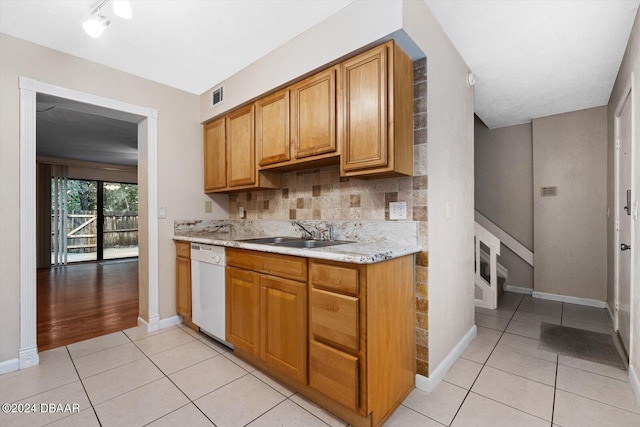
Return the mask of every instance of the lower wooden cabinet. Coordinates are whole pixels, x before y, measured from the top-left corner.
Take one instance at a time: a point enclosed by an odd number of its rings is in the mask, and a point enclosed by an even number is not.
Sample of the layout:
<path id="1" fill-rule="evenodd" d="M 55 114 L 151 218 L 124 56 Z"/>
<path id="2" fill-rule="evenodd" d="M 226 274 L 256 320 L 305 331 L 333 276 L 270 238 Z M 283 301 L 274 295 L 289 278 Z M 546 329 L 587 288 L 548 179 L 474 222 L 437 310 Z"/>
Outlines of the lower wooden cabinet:
<path id="1" fill-rule="evenodd" d="M 199 328 L 192 323 L 192 306 L 191 283 L 191 271 L 190 248 L 190 242 L 176 241 L 176 313 L 183 317 L 183 323 L 193 329 L 198 330 Z"/>
<path id="2" fill-rule="evenodd" d="M 302 383 L 307 382 L 307 297 L 306 268 L 307 262 L 304 258 L 255 252 L 229 248 L 227 253 L 226 288 L 226 340 L 234 345 L 234 349 L 250 354 L 262 361 L 276 371 Z M 278 277 L 273 274 L 280 274 L 290 278 Z M 303 280 L 299 281 L 290 279 L 291 277 Z"/>
<path id="3" fill-rule="evenodd" d="M 355 427 L 382 425 L 415 386 L 415 336 L 414 257 L 410 255 L 373 264 L 363 265 L 264 253 L 233 248 L 227 248 L 227 340 L 234 345 L 234 352 Z"/>

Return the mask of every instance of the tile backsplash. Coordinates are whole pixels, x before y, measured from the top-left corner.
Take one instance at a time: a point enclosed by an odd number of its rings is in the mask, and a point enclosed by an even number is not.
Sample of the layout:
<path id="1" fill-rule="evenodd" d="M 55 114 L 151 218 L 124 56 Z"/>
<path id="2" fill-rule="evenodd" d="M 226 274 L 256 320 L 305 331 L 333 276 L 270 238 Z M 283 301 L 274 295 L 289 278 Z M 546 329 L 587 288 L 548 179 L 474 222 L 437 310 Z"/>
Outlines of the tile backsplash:
<path id="1" fill-rule="evenodd" d="M 339 176 L 339 167 L 335 166 L 283 174 L 283 189 L 230 194 L 229 204 L 230 219 L 239 219 L 239 207 L 244 207 L 247 219 L 291 220 L 389 220 L 389 202 L 404 201 L 407 205 L 407 220 L 418 221 L 418 242 L 425 250 L 416 256 L 416 347 L 417 372 L 428 377 L 428 238 L 427 233 L 428 211 L 427 124 L 427 98 L 426 59 L 414 60 L 414 171 L 411 177 L 386 178 L 366 180 Z"/>

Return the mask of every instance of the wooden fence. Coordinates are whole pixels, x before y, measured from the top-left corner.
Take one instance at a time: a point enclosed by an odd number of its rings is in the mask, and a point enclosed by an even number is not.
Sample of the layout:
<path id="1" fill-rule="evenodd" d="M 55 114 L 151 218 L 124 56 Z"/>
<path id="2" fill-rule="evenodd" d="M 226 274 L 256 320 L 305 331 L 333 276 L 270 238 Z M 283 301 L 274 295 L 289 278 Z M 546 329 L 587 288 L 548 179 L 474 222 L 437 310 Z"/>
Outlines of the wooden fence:
<path id="1" fill-rule="evenodd" d="M 96 252 L 97 248 L 97 211 L 72 211 L 68 213 L 66 230 L 67 240 L 67 248 L 69 253 L 79 253 Z M 134 247 L 138 245 L 138 212 L 109 212 L 104 215 L 104 236 L 103 245 L 104 249 L 111 248 Z M 52 235 L 55 228 L 54 217 L 52 214 Z M 53 238 L 52 240 L 52 251 L 53 249 Z"/>

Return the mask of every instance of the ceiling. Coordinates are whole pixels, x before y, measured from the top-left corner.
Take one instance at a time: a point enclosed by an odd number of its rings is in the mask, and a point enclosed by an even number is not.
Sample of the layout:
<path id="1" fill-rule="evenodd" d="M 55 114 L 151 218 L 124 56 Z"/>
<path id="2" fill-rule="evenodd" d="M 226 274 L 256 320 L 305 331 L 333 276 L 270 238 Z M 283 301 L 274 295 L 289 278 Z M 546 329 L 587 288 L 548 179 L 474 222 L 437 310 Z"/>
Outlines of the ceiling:
<path id="1" fill-rule="evenodd" d="M 138 117 L 48 95 L 42 94 L 37 94 L 36 115 L 36 156 L 95 162 L 128 166 L 136 166 L 138 161 L 137 138 Z"/>
<path id="2" fill-rule="evenodd" d="M 580 0 L 444 1 L 425 0 L 477 78 L 476 92 L 476 114 L 491 128 L 528 122 L 535 118 L 607 104 L 618 71 L 640 0 Z M 111 25 L 99 39 L 91 39 L 81 27 L 95 2 L 91 0 L 29 0 L 0 0 L 0 32 L 20 38 L 199 95 L 346 6 L 354 0 L 234 0 L 133 1 L 133 20 L 129 21 L 116 17 L 108 4 L 102 11 L 111 19 Z"/>
<path id="3" fill-rule="evenodd" d="M 476 74 L 475 99 L 475 112 L 490 129 L 529 122 L 535 118 L 600 106 L 607 104 L 621 63 L 638 7 L 639 0 L 549 1 L 435 1 L 427 0 L 427 4 L 472 71 Z"/>

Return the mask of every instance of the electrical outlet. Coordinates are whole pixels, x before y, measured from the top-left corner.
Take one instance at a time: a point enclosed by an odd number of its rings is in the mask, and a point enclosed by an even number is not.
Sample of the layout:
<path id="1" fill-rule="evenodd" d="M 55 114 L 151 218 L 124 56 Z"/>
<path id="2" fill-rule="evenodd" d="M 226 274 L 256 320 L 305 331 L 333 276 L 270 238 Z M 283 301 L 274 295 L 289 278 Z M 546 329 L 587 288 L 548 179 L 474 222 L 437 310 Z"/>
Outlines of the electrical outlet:
<path id="1" fill-rule="evenodd" d="M 162 206 L 163 207 L 159 207 L 158 218 L 161 219 L 166 219 L 166 215 L 167 215 L 166 211 L 166 207 Z"/>
<path id="2" fill-rule="evenodd" d="M 244 207 L 240 206 L 239 209 L 238 215 L 239 213 L 239 218 L 241 218 L 241 219 L 245 217 L 245 211 Z"/>
<path id="3" fill-rule="evenodd" d="M 389 218 L 392 220 L 399 220 L 407 218 L 407 213 L 406 202 L 389 202 Z"/>
<path id="4" fill-rule="evenodd" d="M 205 201 L 205 205 L 204 209 L 205 213 L 212 213 L 212 201 Z"/>

